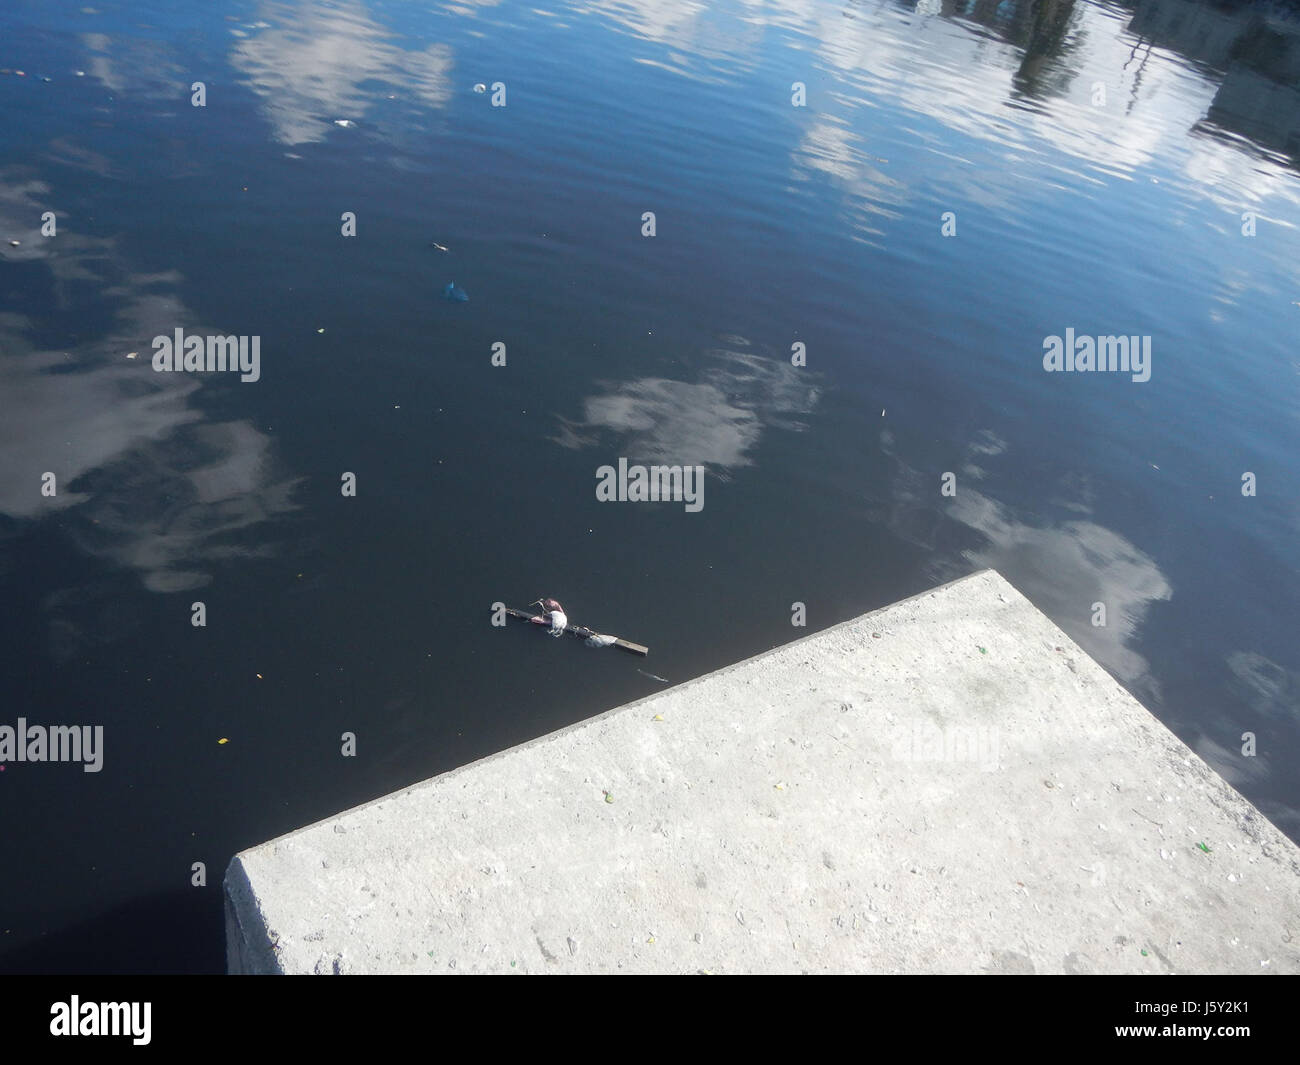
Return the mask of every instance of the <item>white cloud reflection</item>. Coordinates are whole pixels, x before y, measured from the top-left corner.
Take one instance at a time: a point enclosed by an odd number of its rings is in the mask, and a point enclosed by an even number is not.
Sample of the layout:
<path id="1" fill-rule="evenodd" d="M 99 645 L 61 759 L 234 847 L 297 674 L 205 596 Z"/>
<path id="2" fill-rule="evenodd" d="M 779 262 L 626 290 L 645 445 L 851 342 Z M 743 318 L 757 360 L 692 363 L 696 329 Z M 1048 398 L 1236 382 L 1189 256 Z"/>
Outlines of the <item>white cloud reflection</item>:
<path id="1" fill-rule="evenodd" d="M 1008 216 L 1021 215 L 1026 180 L 1048 187 L 1065 177 L 1100 188 L 1111 180 L 1135 180 L 1158 161 L 1171 161 L 1181 170 L 1180 195 L 1191 201 L 1206 199 L 1227 209 L 1245 202 L 1265 204 L 1275 217 L 1289 217 L 1300 202 L 1300 187 L 1287 160 L 1266 158 L 1223 139 L 1189 135 L 1211 110 L 1220 86 L 1179 53 L 1161 48 L 1133 53 L 1140 38 L 1128 28 L 1127 14 L 1083 1 L 1074 5 L 1058 54 L 1038 55 L 1026 64 L 1026 48 L 998 35 L 1011 25 L 1004 20 L 997 31 L 961 17 L 915 16 L 891 4 L 849 6 L 805 0 L 747 0 L 718 11 L 691 0 L 585 0 L 570 9 L 598 16 L 627 34 L 675 49 L 680 60 L 659 65 L 691 77 L 710 50 L 699 44 L 722 19 L 746 31 L 736 35 L 724 61 L 729 76 L 755 67 L 778 33 L 783 52 L 781 98 L 795 78 L 809 82 L 808 130 L 791 155 L 795 177 L 812 170 L 831 174 L 849 199 L 849 212 L 868 235 L 877 231 L 871 216 L 910 199 L 909 189 L 876 167 L 874 158 L 883 144 L 904 142 L 912 151 L 929 145 L 942 158 L 927 179 L 958 183 L 965 198 Z M 878 129 L 881 111 L 901 112 L 890 129 Z M 1106 105 L 1093 106 L 1093 86 L 1105 85 Z M 821 69 L 833 73 L 833 92 L 817 84 Z M 1034 96 L 1027 99 L 1022 78 L 1033 75 Z M 939 144 L 931 129 L 936 122 L 947 132 Z"/>
<path id="2" fill-rule="evenodd" d="M 269 439 L 245 420 L 205 423 L 193 400 L 204 379 L 152 371 L 150 339 L 181 326 L 192 332 L 229 332 L 201 325 L 171 290 L 181 278 L 173 272 L 145 276 L 124 271 L 110 242 L 68 234 L 59 236 L 59 255 L 47 255 L 39 244 L 19 258 L 30 269 L 48 269 L 57 286 L 71 278 L 94 281 L 99 297 L 117 305 L 116 322 L 106 335 L 63 349 L 38 349 L 32 342 L 36 324 L 19 314 L 0 315 L 0 395 L 4 395 L 4 416 L 0 423 L 0 514 L 16 521 L 34 521 L 59 513 L 61 533 L 88 552 L 133 570 L 151 592 L 176 592 L 208 584 L 211 564 L 228 557 L 266 553 L 268 547 L 252 543 L 247 531 L 293 508 L 291 496 L 296 481 L 277 472 Z M 11 180 L 0 174 L 0 228 L 11 228 L 49 206 L 49 189 L 40 183 Z M 48 471 L 57 475 L 58 494 L 50 499 L 41 494 L 42 475 Z"/>
<path id="3" fill-rule="evenodd" d="M 770 427 L 797 431 L 805 427 L 801 416 L 811 413 L 819 399 L 819 388 L 808 383 L 807 372 L 775 358 L 761 356 L 749 350 L 719 348 L 704 352 L 699 379 L 693 383 L 650 376 L 607 386 L 605 391 L 584 400 L 582 417 L 575 421 L 561 420 L 561 431 L 555 441 L 571 449 L 598 444 L 607 433 L 620 438 L 620 453 L 632 461 L 705 466 L 713 473 L 747 466 L 764 430 Z M 734 348 L 749 346 L 742 338 L 727 338 Z"/>
<path id="4" fill-rule="evenodd" d="M 373 19 L 361 2 L 329 4 L 316 0 L 303 0 L 295 4 L 266 4 L 259 8 L 260 17 L 271 24 L 233 43 L 230 62 L 261 100 L 263 110 L 277 140 L 289 146 L 325 140 L 335 120 L 363 120 L 378 96 L 367 83 L 378 81 L 400 88 L 431 107 L 442 107 L 451 97 L 450 78 L 453 62 L 450 47 L 438 43 L 416 52 L 400 49 L 394 42 L 397 35 Z"/>
<path id="5" fill-rule="evenodd" d="M 975 567 L 997 569 L 1083 648 L 1129 687 L 1142 686 L 1155 690 L 1146 659 L 1131 649 L 1152 603 L 1170 599 L 1173 590 L 1155 561 L 1127 538 L 1088 519 L 1055 522 L 1022 520 L 1014 510 L 972 487 L 968 481 L 988 476 L 977 457 L 995 458 L 1006 450 L 1006 443 L 990 431 L 980 432 L 966 449 L 962 464 L 973 470 L 962 478 L 955 497 L 945 498 L 939 508 L 937 477 L 921 473 L 896 456 L 893 433 L 881 433 L 882 450 L 895 459 L 894 502 L 882 515 L 892 530 L 906 540 L 933 548 L 938 523 L 951 518 L 980 534 L 980 544 L 960 552 L 965 564 L 938 556 L 936 578 L 950 580 Z M 1092 626 L 1092 605 L 1098 601 L 1106 605 L 1106 626 Z M 1091 510 L 1086 500 L 1073 506 L 1075 512 Z"/>

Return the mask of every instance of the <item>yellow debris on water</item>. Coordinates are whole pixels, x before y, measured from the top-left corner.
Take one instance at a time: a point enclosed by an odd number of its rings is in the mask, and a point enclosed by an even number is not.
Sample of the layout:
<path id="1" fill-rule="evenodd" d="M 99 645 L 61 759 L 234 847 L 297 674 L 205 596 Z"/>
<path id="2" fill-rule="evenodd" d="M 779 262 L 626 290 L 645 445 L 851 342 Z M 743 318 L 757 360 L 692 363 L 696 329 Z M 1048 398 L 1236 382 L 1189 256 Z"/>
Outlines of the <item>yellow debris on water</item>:
<path id="1" fill-rule="evenodd" d="M 229 742 L 228 739 L 223 737 L 218 740 L 218 744 L 221 745 L 227 744 Z"/>

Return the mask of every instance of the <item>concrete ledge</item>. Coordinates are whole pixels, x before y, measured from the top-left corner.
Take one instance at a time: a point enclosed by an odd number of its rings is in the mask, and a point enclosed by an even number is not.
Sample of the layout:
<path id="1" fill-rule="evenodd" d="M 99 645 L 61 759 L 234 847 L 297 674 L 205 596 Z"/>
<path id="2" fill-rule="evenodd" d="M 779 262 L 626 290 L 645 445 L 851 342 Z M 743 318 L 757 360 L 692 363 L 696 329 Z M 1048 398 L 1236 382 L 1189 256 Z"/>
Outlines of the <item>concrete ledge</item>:
<path id="1" fill-rule="evenodd" d="M 984 571 L 438 777 L 236 855 L 226 876 L 229 969 L 233 972 L 342 973 L 417 972 L 1300 972 L 1300 850 L 1162 725 L 997 573 Z"/>

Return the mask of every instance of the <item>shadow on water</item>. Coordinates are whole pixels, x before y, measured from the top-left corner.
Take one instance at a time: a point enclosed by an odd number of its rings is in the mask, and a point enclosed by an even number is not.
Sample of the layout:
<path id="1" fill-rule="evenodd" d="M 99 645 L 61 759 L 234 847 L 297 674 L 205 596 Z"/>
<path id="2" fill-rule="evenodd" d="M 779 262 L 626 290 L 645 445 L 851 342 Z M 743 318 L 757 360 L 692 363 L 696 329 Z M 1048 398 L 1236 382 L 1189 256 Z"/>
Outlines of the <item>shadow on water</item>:
<path id="1" fill-rule="evenodd" d="M 224 924 L 220 882 L 203 889 L 179 889 L 132 899 L 95 916 L 41 936 L 10 950 L 0 951 L 0 974 L 54 975 L 71 974 L 204 974 L 225 973 Z"/>

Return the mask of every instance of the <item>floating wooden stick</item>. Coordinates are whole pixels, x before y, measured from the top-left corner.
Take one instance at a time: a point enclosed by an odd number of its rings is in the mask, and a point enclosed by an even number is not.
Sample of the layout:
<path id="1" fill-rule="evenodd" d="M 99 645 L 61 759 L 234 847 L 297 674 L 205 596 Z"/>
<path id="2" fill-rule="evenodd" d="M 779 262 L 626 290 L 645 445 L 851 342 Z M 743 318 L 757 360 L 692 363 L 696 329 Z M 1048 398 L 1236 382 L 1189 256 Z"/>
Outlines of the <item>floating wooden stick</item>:
<path id="1" fill-rule="evenodd" d="M 648 655 L 648 647 L 617 637 L 606 636 L 580 625 L 568 624 L 564 630 L 565 634 L 580 637 L 587 641 L 589 646 L 613 646 L 623 651 L 644 657 Z M 551 620 L 547 615 L 536 615 L 526 611 L 513 608 L 506 608 L 506 613 L 511 616 L 537 625 L 550 626 Z"/>

